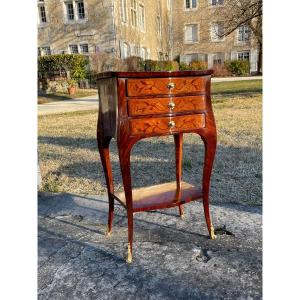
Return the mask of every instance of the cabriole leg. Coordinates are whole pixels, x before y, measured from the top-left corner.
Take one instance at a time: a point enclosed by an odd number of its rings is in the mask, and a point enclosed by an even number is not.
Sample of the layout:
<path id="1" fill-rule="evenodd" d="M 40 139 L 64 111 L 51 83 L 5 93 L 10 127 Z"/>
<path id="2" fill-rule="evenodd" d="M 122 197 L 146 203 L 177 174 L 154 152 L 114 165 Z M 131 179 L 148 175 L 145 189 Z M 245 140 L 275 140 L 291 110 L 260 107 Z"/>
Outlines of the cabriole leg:
<path id="1" fill-rule="evenodd" d="M 133 146 L 135 142 L 133 141 L 128 141 L 126 145 L 123 145 L 123 147 L 119 146 L 119 157 L 121 170 L 124 189 L 126 200 L 127 213 L 128 227 L 128 239 L 127 260 L 126 258 L 127 263 L 131 263 L 132 261 L 132 255 L 133 233 L 133 215 L 132 192 L 131 178 L 130 165 L 130 153 Z"/>
<path id="2" fill-rule="evenodd" d="M 213 164 L 215 155 L 216 147 L 216 137 L 213 135 L 209 135 L 205 136 L 205 135 L 201 136 L 201 137 L 204 143 L 205 151 L 204 163 L 203 176 L 203 202 L 205 218 L 209 234 L 211 239 L 215 239 L 216 237 L 214 233 L 214 228 L 210 217 L 209 204 L 209 197 L 210 181 Z"/>
<path id="3" fill-rule="evenodd" d="M 103 168 L 104 170 L 107 188 L 109 203 L 108 223 L 106 235 L 109 236 L 111 235 L 113 219 L 114 215 L 114 199 L 112 195 L 114 193 L 113 180 L 111 164 L 109 156 L 109 145 L 111 138 L 112 137 L 107 137 L 100 140 L 98 138 L 98 146 L 101 159 Z"/>
<path id="4" fill-rule="evenodd" d="M 177 191 L 179 195 L 180 193 L 181 186 L 182 168 L 182 150 L 183 138 L 183 134 L 181 133 L 177 133 L 179 134 L 174 134 L 175 150 L 176 170 L 176 177 Z M 184 217 L 184 210 L 183 205 L 179 205 L 179 213 L 181 218 L 183 219 Z"/>

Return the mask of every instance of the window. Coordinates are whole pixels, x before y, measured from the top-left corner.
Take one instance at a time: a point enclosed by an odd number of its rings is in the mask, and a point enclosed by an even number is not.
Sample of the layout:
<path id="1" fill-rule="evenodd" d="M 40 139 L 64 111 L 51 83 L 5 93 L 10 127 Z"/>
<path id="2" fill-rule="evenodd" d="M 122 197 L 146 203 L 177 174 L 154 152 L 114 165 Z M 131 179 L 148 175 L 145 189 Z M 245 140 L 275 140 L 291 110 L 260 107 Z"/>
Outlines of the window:
<path id="1" fill-rule="evenodd" d="M 131 25 L 135 27 L 137 26 L 137 4 L 136 0 L 131 0 Z"/>
<path id="2" fill-rule="evenodd" d="M 156 31 L 159 37 L 161 37 L 162 30 L 161 25 L 161 20 L 160 16 L 157 16 L 156 21 Z"/>
<path id="3" fill-rule="evenodd" d="M 124 42 L 120 44 L 120 48 L 121 52 L 120 50 L 121 58 L 124 59 L 125 59 L 130 56 L 130 48 L 128 44 Z"/>
<path id="4" fill-rule="evenodd" d="M 238 32 L 238 41 L 241 42 L 245 42 L 249 41 L 250 35 L 250 28 L 246 25 L 241 25 L 240 27 L 239 25 Z"/>
<path id="5" fill-rule="evenodd" d="M 224 57 L 223 53 L 216 53 L 214 54 L 213 55 L 213 65 L 222 65 L 224 61 Z"/>
<path id="6" fill-rule="evenodd" d="M 78 45 L 69 45 L 69 49 L 71 54 L 75 54 L 79 53 L 78 49 Z"/>
<path id="7" fill-rule="evenodd" d="M 140 51 L 140 56 L 143 60 L 147 59 L 147 49 L 145 48 L 141 48 Z"/>
<path id="8" fill-rule="evenodd" d="M 167 0 L 167 9 L 170 10 L 171 6 L 171 0 Z"/>
<path id="9" fill-rule="evenodd" d="M 145 28 L 145 10 L 144 6 L 140 4 L 139 7 L 139 25 L 140 29 L 144 30 Z"/>
<path id="10" fill-rule="evenodd" d="M 77 2 L 77 6 L 78 18 L 80 19 L 84 19 L 85 17 L 85 12 L 84 3 L 83 1 L 79 1 Z"/>
<path id="11" fill-rule="evenodd" d="M 242 60 L 249 61 L 250 55 L 249 51 L 244 51 L 242 52 L 238 52 L 238 60 Z"/>
<path id="12" fill-rule="evenodd" d="M 47 55 L 51 55 L 51 51 L 50 47 L 46 46 L 48 47 L 39 47 L 38 50 L 38 55 L 41 56 Z"/>
<path id="13" fill-rule="evenodd" d="M 225 39 L 224 36 L 225 31 L 224 30 L 224 23 L 213 23 L 211 29 L 211 40 L 214 41 L 223 41 Z"/>
<path id="14" fill-rule="evenodd" d="M 214 6 L 220 6 L 224 5 L 224 0 L 211 0 L 211 5 Z"/>
<path id="15" fill-rule="evenodd" d="M 188 9 L 193 9 L 197 7 L 197 0 L 185 0 L 185 8 Z"/>
<path id="16" fill-rule="evenodd" d="M 188 43 L 193 43 L 198 41 L 198 25 L 196 24 L 185 25 L 185 42 Z"/>
<path id="17" fill-rule="evenodd" d="M 39 13 L 40 19 L 40 23 L 46 23 L 47 21 L 45 9 L 45 7 L 46 6 L 43 5 L 39 6 Z"/>
<path id="18" fill-rule="evenodd" d="M 89 53 L 89 51 L 88 44 L 80 44 L 80 52 L 83 53 Z"/>
<path id="19" fill-rule="evenodd" d="M 127 12 L 126 1 L 128 0 L 121 0 L 121 18 L 122 22 L 127 22 Z"/>
<path id="20" fill-rule="evenodd" d="M 66 5 L 67 19 L 71 21 L 72 20 L 74 20 L 74 10 L 73 3 L 71 2 L 66 2 L 65 5 Z"/>

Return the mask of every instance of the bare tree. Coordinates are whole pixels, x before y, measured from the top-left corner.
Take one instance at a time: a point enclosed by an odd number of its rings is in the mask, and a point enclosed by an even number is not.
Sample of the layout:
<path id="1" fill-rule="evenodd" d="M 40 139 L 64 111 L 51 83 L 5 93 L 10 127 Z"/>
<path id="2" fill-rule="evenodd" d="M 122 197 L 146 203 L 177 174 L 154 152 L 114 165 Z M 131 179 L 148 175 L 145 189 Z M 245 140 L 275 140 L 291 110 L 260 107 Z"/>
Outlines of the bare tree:
<path id="1" fill-rule="evenodd" d="M 227 36 L 233 32 L 242 25 L 246 25 L 250 28 L 255 39 L 258 45 L 259 50 L 258 59 L 258 73 L 261 73 L 262 69 L 262 46 L 263 42 L 262 35 L 262 0 L 223 0 L 225 5 L 219 8 L 213 12 L 213 17 L 223 22 L 224 26 L 224 31 L 220 34 L 223 36 Z"/>

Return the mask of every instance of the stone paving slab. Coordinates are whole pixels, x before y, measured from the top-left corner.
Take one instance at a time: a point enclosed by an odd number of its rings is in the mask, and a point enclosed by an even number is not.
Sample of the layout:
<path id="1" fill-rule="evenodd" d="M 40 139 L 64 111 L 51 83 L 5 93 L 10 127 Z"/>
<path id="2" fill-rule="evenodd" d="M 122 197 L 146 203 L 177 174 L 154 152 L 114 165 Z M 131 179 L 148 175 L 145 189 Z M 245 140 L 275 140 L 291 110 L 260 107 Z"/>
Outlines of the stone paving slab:
<path id="1" fill-rule="evenodd" d="M 151 212 L 138 213 L 134 215 L 134 232 L 133 263 L 129 266 L 124 259 L 127 248 L 127 222 L 125 209 L 116 205 L 113 232 L 111 237 L 105 236 L 108 203 L 106 197 L 92 196 L 77 196 L 69 194 L 53 194 L 39 193 L 39 228 L 38 295 L 39 299 L 187 299 L 262 299 L 261 208 L 229 204 L 223 205 L 210 205 L 215 227 L 226 225 L 226 229 L 235 235 L 218 235 L 216 240 L 208 239 L 201 202 L 193 202 L 185 205 L 186 216 L 184 220 L 180 219 L 176 208 Z"/>

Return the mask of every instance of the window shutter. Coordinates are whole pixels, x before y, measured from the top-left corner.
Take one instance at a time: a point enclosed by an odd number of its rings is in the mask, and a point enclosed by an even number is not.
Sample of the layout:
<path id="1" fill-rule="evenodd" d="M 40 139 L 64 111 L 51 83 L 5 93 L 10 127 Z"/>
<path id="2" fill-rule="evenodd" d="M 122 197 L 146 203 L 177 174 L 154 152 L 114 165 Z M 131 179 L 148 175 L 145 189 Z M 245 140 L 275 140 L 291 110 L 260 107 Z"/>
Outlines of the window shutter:
<path id="1" fill-rule="evenodd" d="M 257 66 L 258 54 L 258 50 L 256 49 L 251 49 L 250 52 L 250 73 L 257 72 Z"/>
<path id="2" fill-rule="evenodd" d="M 123 43 L 123 41 L 122 40 L 119 40 L 120 55 L 121 60 L 124 56 Z"/>
<path id="3" fill-rule="evenodd" d="M 198 39 L 198 35 L 197 37 L 198 33 L 198 26 L 196 25 L 192 25 L 192 39 L 193 41 L 197 41 Z"/>
<path id="4" fill-rule="evenodd" d="M 208 68 L 212 68 L 213 64 L 213 54 L 208 54 L 207 57 L 208 64 Z"/>
<path id="5" fill-rule="evenodd" d="M 189 25 L 185 27 L 185 40 L 187 41 L 191 41 L 192 39 L 192 27 Z"/>
<path id="6" fill-rule="evenodd" d="M 237 52 L 236 51 L 232 51 L 231 54 L 231 60 L 237 60 L 238 59 Z"/>

